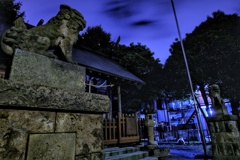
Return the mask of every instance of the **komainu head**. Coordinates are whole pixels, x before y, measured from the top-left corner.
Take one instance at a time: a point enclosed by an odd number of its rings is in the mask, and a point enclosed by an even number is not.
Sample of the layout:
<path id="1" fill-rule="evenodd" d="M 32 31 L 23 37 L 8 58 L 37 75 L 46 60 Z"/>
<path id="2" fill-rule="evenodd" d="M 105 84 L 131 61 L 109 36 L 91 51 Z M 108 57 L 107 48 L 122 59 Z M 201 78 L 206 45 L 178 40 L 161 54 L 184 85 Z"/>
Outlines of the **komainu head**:
<path id="1" fill-rule="evenodd" d="M 79 32 L 83 30 L 86 26 L 86 22 L 83 17 L 81 13 L 67 5 L 60 5 L 60 11 L 44 25 L 36 26 L 28 30 L 22 18 L 15 20 L 14 25 L 3 33 L 0 40 L 1 46 L 1 50 L 8 55 L 12 55 L 17 47 L 18 48 L 24 50 L 33 52 L 47 56 L 56 58 L 60 57 L 64 57 L 64 61 L 65 60 L 69 62 L 72 62 L 72 46 L 77 40 Z M 57 52 L 49 52 L 49 50 L 57 50 Z"/>

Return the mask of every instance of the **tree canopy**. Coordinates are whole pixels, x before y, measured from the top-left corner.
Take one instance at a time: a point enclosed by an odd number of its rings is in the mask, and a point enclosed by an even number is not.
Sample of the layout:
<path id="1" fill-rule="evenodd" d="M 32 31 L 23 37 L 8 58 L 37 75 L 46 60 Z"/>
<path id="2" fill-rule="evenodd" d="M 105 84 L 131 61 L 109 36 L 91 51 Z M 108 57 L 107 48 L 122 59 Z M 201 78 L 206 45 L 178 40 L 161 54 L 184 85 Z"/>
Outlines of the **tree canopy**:
<path id="1" fill-rule="evenodd" d="M 162 68 L 162 64 L 161 64 L 159 59 L 156 59 L 153 57 L 154 53 L 150 51 L 150 49 L 140 43 L 135 44 L 131 43 L 129 46 L 121 45 L 115 50 L 114 55 L 119 60 L 119 64 L 120 64 L 127 69 L 144 81 L 146 82 L 146 85 L 140 86 L 142 87 L 137 88 L 133 85 L 129 86 L 129 84 L 122 87 L 125 92 L 123 96 L 123 100 L 125 99 L 126 103 L 124 103 L 126 109 L 127 108 L 131 107 L 132 108 L 135 106 L 136 111 L 140 105 L 140 102 L 146 102 L 150 101 L 154 99 L 157 99 L 162 97 L 161 86 L 160 79 L 161 81 Z"/>
<path id="2" fill-rule="evenodd" d="M 152 100 L 152 98 L 157 98 L 161 97 L 161 92 L 159 82 L 161 78 L 162 66 L 159 59 L 156 59 L 153 57 L 154 53 L 150 51 L 150 49 L 140 43 L 136 44 L 132 43 L 128 46 L 119 43 L 120 37 L 118 38 L 117 42 L 111 41 L 111 34 L 106 32 L 99 25 L 94 27 L 90 27 L 81 35 L 79 43 L 91 48 L 92 49 L 100 52 L 104 54 L 110 58 L 112 58 L 125 68 L 134 74 L 141 79 L 146 82 L 146 85 L 141 86 L 137 86 L 132 84 L 126 83 L 123 82 L 121 86 L 122 90 L 122 100 L 123 112 L 131 108 L 131 110 L 138 110 L 140 105 L 141 101 L 145 101 Z"/>
<path id="3" fill-rule="evenodd" d="M 112 46 L 111 38 L 111 34 L 104 31 L 100 24 L 99 26 L 89 27 L 88 27 L 84 33 L 82 33 L 81 37 L 79 39 L 78 44 L 86 46 L 92 49 L 92 50 L 96 50 L 96 51 L 104 53 L 107 56 L 109 56 Z"/>
<path id="4" fill-rule="evenodd" d="M 208 16 L 206 21 L 203 22 L 192 31 L 194 32 L 187 34 L 183 41 L 188 62 L 192 79 L 194 86 L 199 85 L 202 90 L 202 94 L 204 91 L 204 86 L 215 83 L 219 85 L 222 91 L 222 95 L 226 98 L 233 99 L 240 99 L 240 95 L 238 91 L 240 88 L 239 79 L 240 75 L 237 74 L 237 70 L 240 66 L 239 57 L 240 59 L 240 36 L 239 38 L 240 17 L 236 14 L 230 14 L 228 15 L 221 11 L 213 12 L 212 16 Z M 169 93 L 174 93 L 180 90 L 182 91 L 182 97 L 186 96 L 186 92 L 187 85 L 181 83 L 188 80 L 185 72 L 186 68 L 183 64 L 184 62 L 179 41 L 177 41 L 172 44 L 170 49 L 171 55 L 166 62 L 164 69 L 165 76 L 173 82 L 167 82 L 166 89 L 168 89 L 172 92 Z M 173 87 L 169 89 L 168 87 L 175 82 L 179 85 L 175 88 Z"/>
<path id="5" fill-rule="evenodd" d="M 10 23 L 12 23 L 16 18 L 20 17 L 24 17 L 25 13 L 24 12 L 20 12 L 20 7 L 21 9 L 22 3 L 20 2 L 15 2 L 15 0 L 0 0 L 0 11 L 2 15 L 3 13 L 3 16 L 7 18 L 7 22 Z"/>

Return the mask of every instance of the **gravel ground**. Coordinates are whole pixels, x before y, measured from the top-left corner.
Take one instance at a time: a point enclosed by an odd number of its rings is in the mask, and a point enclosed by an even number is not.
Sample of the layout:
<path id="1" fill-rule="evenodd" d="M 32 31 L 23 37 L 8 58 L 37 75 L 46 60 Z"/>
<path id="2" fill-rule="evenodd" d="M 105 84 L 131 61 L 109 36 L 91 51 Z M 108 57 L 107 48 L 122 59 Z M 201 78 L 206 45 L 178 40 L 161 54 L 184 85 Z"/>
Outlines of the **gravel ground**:
<path id="1" fill-rule="evenodd" d="M 203 146 L 200 144 L 181 145 L 171 144 L 160 144 L 159 147 L 162 148 L 162 147 L 165 148 L 165 147 L 170 149 L 170 155 L 167 157 L 161 159 L 163 160 L 178 160 L 195 159 L 196 154 L 197 155 L 204 155 L 204 153 Z M 211 145 L 208 145 L 206 146 L 207 150 L 207 154 L 210 155 L 211 155 L 211 153 L 210 149 Z M 201 159 L 203 159 L 202 157 Z"/>

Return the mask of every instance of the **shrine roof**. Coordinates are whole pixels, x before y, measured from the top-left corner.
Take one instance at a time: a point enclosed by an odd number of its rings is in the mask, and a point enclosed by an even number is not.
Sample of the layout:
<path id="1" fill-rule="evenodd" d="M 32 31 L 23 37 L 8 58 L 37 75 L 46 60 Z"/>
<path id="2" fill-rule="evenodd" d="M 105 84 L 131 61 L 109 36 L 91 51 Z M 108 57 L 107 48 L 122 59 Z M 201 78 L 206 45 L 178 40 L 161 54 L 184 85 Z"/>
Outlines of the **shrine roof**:
<path id="1" fill-rule="evenodd" d="M 91 71 L 96 71 L 96 72 L 111 76 L 117 78 L 118 78 L 140 84 L 144 84 L 146 83 L 132 73 L 113 60 L 100 54 L 94 52 L 87 49 L 81 48 L 73 48 L 73 61 L 77 62 L 78 64 L 83 66 L 87 69 Z"/>

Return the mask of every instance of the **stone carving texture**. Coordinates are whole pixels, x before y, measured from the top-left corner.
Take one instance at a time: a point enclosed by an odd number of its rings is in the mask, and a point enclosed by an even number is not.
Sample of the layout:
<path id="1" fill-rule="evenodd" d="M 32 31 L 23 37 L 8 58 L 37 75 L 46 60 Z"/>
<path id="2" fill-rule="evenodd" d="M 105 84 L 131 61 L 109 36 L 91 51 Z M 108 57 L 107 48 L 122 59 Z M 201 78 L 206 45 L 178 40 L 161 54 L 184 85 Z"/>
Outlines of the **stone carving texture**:
<path id="1" fill-rule="evenodd" d="M 54 112 L 38 111 L 20 110 L 4 109 L 0 109 L 0 125 L 1 123 L 0 132 L 0 159 L 7 160 L 23 160 L 27 158 L 25 157 L 27 149 L 26 148 L 28 140 L 29 134 L 33 134 L 39 137 L 41 136 L 37 134 L 45 135 L 50 134 L 51 137 L 57 136 L 52 142 L 49 141 L 49 146 L 56 142 L 61 146 L 61 142 L 57 142 L 57 137 L 61 133 L 74 133 L 75 140 L 71 142 L 72 147 L 70 147 L 76 156 L 76 159 L 82 159 L 86 158 L 96 160 L 102 160 L 103 154 L 102 155 L 103 143 L 102 116 L 101 114 L 92 114 L 72 113 Z M 41 149 L 38 148 L 39 152 L 36 152 L 37 149 L 31 148 L 35 142 L 27 148 L 31 150 L 28 154 L 28 159 L 33 156 L 32 152 L 39 153 Z M 46 138 L 53 139 L 47 136 L 37 143 L 41 143 L 46 144 Z M 54 146 L 50 148 L 54 149 Z"/>
<path id="2" fill-rule="evenodd" d="M 77 136 L 76 143 L 76 155 L 86 155 L 90 153 L 96 153 L 100 152 L 101 154 L 103 147 L 103 139 L 102 120 L 102 116 L 100 115 L 94 115 L 92 114 L 87 116 L 83 114 L 77 114 L 79 113 L 74 114 L 70 113 L 69 114 L 65 113 L 57 113 L 56 122 L 56 132 L 76 132 L 76 138 Z"/>
<path id="3" fill-rule="evenodd" d="M 79 155 L 75 157 L 77 158 L 74 160 L 104 160 L 104 158 L 103 153 L 94 153 L 90 154 L 86 155 L 87 154 L 83 155 Z"/>
<path id="4" fill-rule="evenodd" d="M 1 47 L 4 52 L 9 55 L 13 54 L 16 48 L 19 48 L 25 50 L 34 52 L 48 56 L 56 57 L 48 52 L 49 49 L 53 49 L 60 48 L 60 50 L 63 54 L 66 61 L 72 62 L 72 48 L 73 44 L 77 41 L 78 37 L 78 33 L 86 27 L 86 23 L 82 15 L 76 10 L 66 5 L 60 5 L 60 10 L 56 16 L 52 18 L 44 25 L 38 26 L 28 30 L 22 18 L 17 19 L 14 23 L 14 26 L 10 29 L 4 32 L 1 38 Z"/>
<path id="5" fill-rule="evenodd" d="M 8 80 L 0 79 L 0 159 L 7 160 L 19 160 L 38 159 L 40 155 L 42 159 L 79 159 L 102 160 L 103 156 L 102 152 L 103 146 L 102 114 L 108 112 L 110 103 L 108 96 L 88 93 L 84 92 L 85 71 L 84 68 L 72 64 L 59 61 L 45 56 L 56 57 L 52 53 L 48 53 L 48 49 L 56 49 L 55 53 L 59 47 L 66 61 L 72 62 L 72 45 L 77 39 L 79 30 L 82 30 L 85 26 L 85 21 L 80 13 L 66 5 L 61 5 L 58 14 L 54 17 L 45 25 L 32 28 L 28 30 L 21 18 L 16 20 L 14 26 L 10 29 L 4 32 L 0 40 L 1 47 L 5 53 L 11 55 L 15 53 L 12 63 L 10 76 Z M 37 55 L 31 52 L 37 52 Z M 24 49 L 30 52 L 23 51 Z M 70 155 L 70 157 L 65 156 Z"/>
<path id="6" fill-rule="evenodd" d="M 109 108 L 109 99 L 107 96 L 101 95 L 82 92 L 73 92 L 67 91 L 60 89 L 43 86 L 31 85 L 19 83 L 14 83 L 8 80 L 0 79 L 0 105 L 20 107 L 26 107 L 39 109 L 40 108 L 59 110 L 79 111 L 96 112 L 108 112 Z"/>
<path id="7" fill-rule="evenodd" d="M 207 117 L 206 119 L 210 130 L 212 141 L 212 145 L 213 159 L 217 159 L 226 160 L 230 159 L 232 160 L 236 160 L 240 159 L 240 142 L 239 135 L 240 137 L 239 128 L 239 124 L 238 117 L 234 115 L 229 115 L 223 100 L 220 95 L 220 89 L 218 85 L 215 84 L 210 86 L 210 95 L 212 102 L 212 109 L 214 113 L 212 117 Z"/>
<path id="8" fill-rule="evenodd" d="M 28 151 L 26 160 L 35 160 L 46 159 L 69 160 L 75 160 L 75 140 L 76 136 L 75 133 L 56 133 L 54 134 L 30 134 L 29 139 L 28 147 Z"/>
<path id="9" fill-rule="evenodd" d="M 228 160 L 226 159 L 236 160 L 240 159 L 240 140 L 239 138 L 240 134 L 238 129 L 238 125 L 237 116 L 231 115 L 225 115 L 221 117 L 218 116 L 214 117 L 207 117 L 206 120 L 207 120 L 211 135 L 212 140 L 212 144 L 213 158 L 215 159 Z"/>
<path id="10" fill-rule="evenodd" d="M 3 160 L 24 160 L 26 147 L 27 146 L 28 134 L 31 133 L 38 133 L 53 132 L 54 130 L 55 112 L 46 112 L 42 111 L 40 112 L 36 111 L 16 110 L 12 110 L 0 109 L 0 126 L 1 124 L 0 131 L 0 159 Z"/>
<path id="11" fill-rule="evenodd" d="M 68 63 L 37 54 L 17 49 L 14 54 L 13 61 L 9 78 L 11 80 L 29 84 L 34 85 L 34 84 L 47 86 L 67 90 L 74 90 L 80 92 L 85 92 L 85 68 L 78 65 Z"/>
<path id="12" fill-rule="evenodd" d="M 212 85 L 208 88 L 210 88 L 210 98 L 211 96 L 212 105 L 213 115 L 217 116 L 228 115 L 228 111 L 227 110 L 224 102 L 222 98 L 221 97 L 220 93 L 220 89 L 218 85 L 214 84 L 215 85 Z"/>

